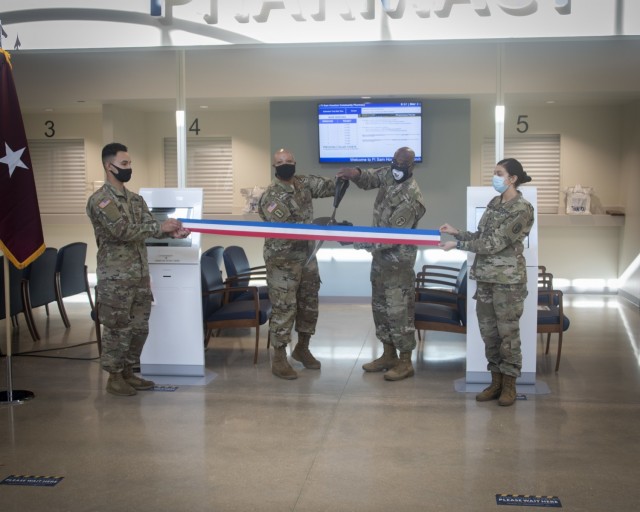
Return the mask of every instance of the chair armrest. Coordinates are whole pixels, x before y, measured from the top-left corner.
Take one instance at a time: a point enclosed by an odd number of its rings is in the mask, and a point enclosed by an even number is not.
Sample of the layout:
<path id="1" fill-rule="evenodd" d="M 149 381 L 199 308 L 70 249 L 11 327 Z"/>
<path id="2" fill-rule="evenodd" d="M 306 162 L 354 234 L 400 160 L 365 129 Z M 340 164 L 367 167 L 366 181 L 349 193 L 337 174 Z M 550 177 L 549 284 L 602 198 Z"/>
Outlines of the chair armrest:
<path id="1" fill-rule="evenodd" d="M 265 280 L 267 276 L 266 277 L 266 272 L 247 272 L 241 273 L 233 276 L 229 276 L 225 279 L 224 283 L 228 285 L 235 286 L 234 284 L 241 280 L 257 280 L 255 279 Z"/>
<path id="2" fill-rule="evenodd" d="M 258 287 L 256 286 L 231 287 L 227 286 L 227 287 L 210 290 L 202 292 L 201 295 L 203 297 L 215 294 L 219 294 L 221 293 L 225 294 L 223 301 L 225 304 L 229 302 L 228 297 L 230 293 L 239 292 L 251 292 L 253 297 L 252 299 L 258 306 L 259 302 L 259 296 Z"/>

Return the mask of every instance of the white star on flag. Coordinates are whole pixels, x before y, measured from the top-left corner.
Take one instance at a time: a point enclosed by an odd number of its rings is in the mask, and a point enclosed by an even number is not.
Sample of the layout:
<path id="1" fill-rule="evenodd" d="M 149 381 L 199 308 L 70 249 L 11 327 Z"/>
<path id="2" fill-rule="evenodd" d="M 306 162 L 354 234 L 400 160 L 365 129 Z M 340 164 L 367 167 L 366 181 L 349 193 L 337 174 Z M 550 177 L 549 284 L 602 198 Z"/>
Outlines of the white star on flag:
<path id="1" fill-rule="evenodd" d="M 16 167 L 20 167 L 25 169 L 29 168 L 22 162 L 21 157 L 26 148 L 23 148 L 14 152 L 5 141 L 6 153 L 3 158 L 0 158 L 0 163 L 5 163 L 9 168 L 9 176 L 11 177 Z"/>

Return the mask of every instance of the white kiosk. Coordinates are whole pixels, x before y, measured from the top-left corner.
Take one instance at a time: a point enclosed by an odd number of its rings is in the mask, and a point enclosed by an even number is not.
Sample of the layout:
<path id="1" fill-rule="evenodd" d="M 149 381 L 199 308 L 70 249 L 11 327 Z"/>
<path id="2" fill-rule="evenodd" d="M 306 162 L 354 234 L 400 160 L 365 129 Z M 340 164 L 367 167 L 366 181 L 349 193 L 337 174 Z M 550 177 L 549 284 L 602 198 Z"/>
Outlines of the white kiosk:
<path id="1" fill-rule="evenodd" d="M 151 286 L 154 298 L 150 317 L 149 336 L 141 355 L 141 371 L 142 375 L 200 377 L 205 376 L 200 265 L 200 233 L 192 233 L 189 237 L 182 239 L 163 238 L 159 239 L 150 238 L 146 241 L 151 279 Z M 161 222 L 169 218 L 202 219 L 203 189 L 149 188 L 140 190 L 140 194 L 145 200 L 153 216 Z"/>
<path id="2" fill-rule="evenodd" d="M 525 301 L 524 312 L 520 322 L 522 361 L 521 377 L 517 381 L 518 388 L 523 391 L 543 393 L 548 392 L 546 385 L 541 385 L 536 391 L 536 348 L 537 314 L 538 236 L 537 214 L 530 234 L 524 242 L 524 255 L 526 262 L 529 293 Z M 475 391 L 484 388 L 492 379 L 487 367 L 484 346 L 480 333 L 476 313 L 476 301 L 472 299 L 476 290 L 476 281 L 469 279 L 467 298 L 467 342 L 466 375 L 463 386 L 459 386 L 460 382 L 455 383 L 458 391 Z M 497 194 L 492 187 L 467 187 L 467 230 L 475 231 L 488 203 Z M 526 186 L 518 189 L 533 206 L 537 213 L 537 191 L 535 187 Z M 468 252 L 468 264 L 470 269 L 476 255 Z"/>

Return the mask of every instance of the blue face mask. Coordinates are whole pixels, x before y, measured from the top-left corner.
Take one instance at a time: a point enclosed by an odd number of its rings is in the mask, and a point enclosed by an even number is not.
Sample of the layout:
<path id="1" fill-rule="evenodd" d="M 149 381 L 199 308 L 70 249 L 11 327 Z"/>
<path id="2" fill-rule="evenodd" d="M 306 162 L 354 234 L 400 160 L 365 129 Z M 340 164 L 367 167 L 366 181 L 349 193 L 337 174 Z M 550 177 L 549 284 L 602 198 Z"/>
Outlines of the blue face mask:
<path id="1" fill-rule="evenodd" d="M 509 185 L 504 182 L 506 178 L 496 175 L 494 175 L 492 181 L 493 188 L 499 193 L 501 194 L 505 192 L 509 187 Z"/>

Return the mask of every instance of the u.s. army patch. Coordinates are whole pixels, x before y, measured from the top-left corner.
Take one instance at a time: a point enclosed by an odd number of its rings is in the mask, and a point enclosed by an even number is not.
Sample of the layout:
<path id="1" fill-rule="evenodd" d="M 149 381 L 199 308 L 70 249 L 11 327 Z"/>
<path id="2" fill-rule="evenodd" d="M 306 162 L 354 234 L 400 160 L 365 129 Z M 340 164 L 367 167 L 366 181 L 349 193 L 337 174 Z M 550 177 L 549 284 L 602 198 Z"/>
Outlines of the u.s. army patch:
<path id="1" fill-rule="evenodd" d="M 512 228 L 512 232 L 515 234 L 519 233 L 522 229 L 522 227 L 523 227 L 521 223 L 516 223 Z"/>
<path id="2" fill-rule="evenodd" d="M 280 219 L 284 218 L 285 214 L 284 213 L 281 209 L 276 209 L 272 212 L 273 214 L 273 215 L 279 219 Z"/>
<path id="3" fill-rule="evenodd" d="M 405 226 L 407 221 L 405 217 L 404 216 L 400 216 L 396 218 L 395 224 L 400 227 Z"/>

